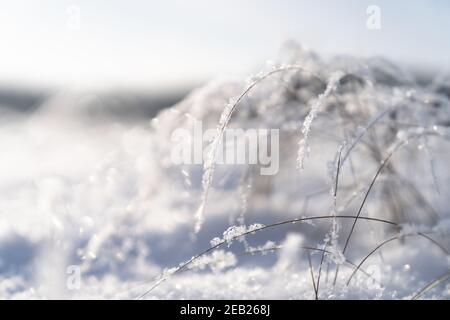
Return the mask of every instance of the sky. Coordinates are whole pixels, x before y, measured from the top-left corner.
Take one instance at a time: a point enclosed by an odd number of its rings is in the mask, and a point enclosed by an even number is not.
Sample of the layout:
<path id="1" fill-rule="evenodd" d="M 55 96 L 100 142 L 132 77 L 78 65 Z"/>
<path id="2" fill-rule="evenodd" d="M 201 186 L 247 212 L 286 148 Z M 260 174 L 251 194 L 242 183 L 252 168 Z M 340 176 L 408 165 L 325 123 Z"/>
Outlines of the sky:
<path id="1" fill-rule="evenodd" d="M 340 1 L 328 0 L 267 0 L 225 1 L 201 0 L 129 1 L 107 0 L 44 0 L 40 1 L 0 0 L 0 83 L 10 85 L 61 86 L 107 86 L 158 88 L 182 86 L 202 82 L 215 77 L 233 77 L 247 74 L 276 57 L 282 44 L 288 40 L 294 40 L 325 55 L 346 54 L 361 56 L 381 55 L 403 63 L 441 69 L 450 67 L 450 2 L 446 0 L 344 0 Z M 368 17 L 366 10 L 369 5 L 376 5 L 381 9 L 380 30 L 369 30 L 366 25 Z"/>

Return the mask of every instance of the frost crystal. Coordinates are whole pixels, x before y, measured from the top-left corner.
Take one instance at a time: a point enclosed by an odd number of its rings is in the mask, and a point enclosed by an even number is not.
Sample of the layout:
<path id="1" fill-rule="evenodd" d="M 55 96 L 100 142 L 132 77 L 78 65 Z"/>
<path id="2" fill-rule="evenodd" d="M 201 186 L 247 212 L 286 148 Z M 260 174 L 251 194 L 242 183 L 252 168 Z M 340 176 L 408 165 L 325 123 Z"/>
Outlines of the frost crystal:
<path id="1" fill-rule="evenodd" d="M 339 265 L 343 264 L 346 260 L 346 259 L 343 253 L 334 246 L 330 246 L 330 248 L 328 249 L 330 252 L 328 256 L 335 264 Z"/>
<path id="2" fill-rule="evenodd" d="M 214 247 L 222 243 L 224 241 L 221 238 L 217 237 L 213 238 L 210 242 L 211 246 Z"/>
<path id="3" fill-rule="evenodd" d="M 230 226 L 223 234 L 223 240 L 227 242 L 229 242 L 238 237 L 246 233 L 247 229 L 246 230 L 246 226 Z"/>
<path id="4" fill-rule="evenodd" d="M 334 91 L 339 80 L 342 78 L 343 74 L 342 72 L 338 72 L 333 74 L 330 79 L 324 92 L 320 94 L 314 104 L 313 104 L 309 113 L 304 120 L 301 128 L 302 138 L 299 142 L 299 147 L 297 157 L 297 165 L 298 169 L 303 170 L 304 166 L 304 160 L 308 157 L 309 153 L 309 147 L 307 142 L 310 134 L 311 128 L 313 121 L 317 115 L 322 109 L 325 103 L 326 98 Z"/>
<path id="5" fill-rule="evenodd" d="M 226 242 L 227 242 L 229 246 L 233 240 L 238 239 L 243 242 L 243 235 L 256 231 L 262 228 L 264 228 L 264 224 L 253 224 L 247 227 L 244 225 L 236 226 L 232 226 L 223 232 L 223 238 L 220 238 L 216 237 L 209 242 L 213 246 Z"/>

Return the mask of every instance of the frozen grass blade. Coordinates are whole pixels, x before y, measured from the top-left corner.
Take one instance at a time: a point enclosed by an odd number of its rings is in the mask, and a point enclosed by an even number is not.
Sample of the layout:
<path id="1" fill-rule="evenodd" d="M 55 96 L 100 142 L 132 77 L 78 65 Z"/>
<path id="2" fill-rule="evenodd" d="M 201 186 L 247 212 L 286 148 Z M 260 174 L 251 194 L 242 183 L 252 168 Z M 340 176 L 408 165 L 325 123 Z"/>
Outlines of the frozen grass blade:
<path id="1" fill-rule="evenodd" d="M 337 72 L 336 74 L 332 75 L 328 83 L 324 92 L 320 94 L 316 102 L 312 106 L 310 111 L 304 120 L 302 126 L 301 130 L 303 137 L 299 143 L 299 147 L 297 157 L 297 168 L 303 171 L 305 159 L 308 155 L 309 151 L 308 140 L 311 130 L 311 127 L 314 120 L 323 107 L 324 104 L 327 97 L 332 94 L 335 89 L 339 81 L 343 77 L 343 73 Z"/>

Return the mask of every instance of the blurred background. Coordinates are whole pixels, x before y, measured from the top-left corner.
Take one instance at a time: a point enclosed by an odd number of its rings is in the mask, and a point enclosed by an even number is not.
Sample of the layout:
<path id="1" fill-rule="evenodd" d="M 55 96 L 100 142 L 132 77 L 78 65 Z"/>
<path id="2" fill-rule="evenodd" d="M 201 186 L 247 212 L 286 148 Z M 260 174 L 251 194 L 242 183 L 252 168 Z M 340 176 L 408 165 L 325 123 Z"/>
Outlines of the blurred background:
<path id="1" fill-rule="evenodd" d="M 241 78 L 278 56 L 280 47 L 290 39 L 326 55 L 344 54 L 364 57 L 380 55 L 419 69 L 447 69 L 449 65 L 450 43 L 444 33 L 450 29 L 450 4 L 444 0 L 383 1 L 348 0 L 343 3 L 329 0 L 309 1 L 219 1 L 212 3 L 208 1 L 140 1 L 94 0 L 67 1 L 47 0 L 39 2 L 2 0 L 0 14 L 0 37 L 2 41 L 0 56 L 0 106 L 25 113 L 36 107 L 47 96 L 59 90 L 81 90 L 90 94 L 114 93 L 113 98 L 126 99 L 120 108 L 111 106 L 111 95 L 104 104 L 109 104 L 107 111 L 115 112 L 126 104 L 127 112 L 119 112 L 121 117 L 149 117 L 161 108 L 173 104 L 193 88 L 214 78 Z M 367 21 L 371 13 L 366 10 L 371 4 L 380 8 L 380 28 L 373 30 L 367 27 Z"/>
<path id="2" fill-rule="evenodd" d="M 449 65 L 450 44 L 445 34 L 450 28 L 450 4 L 444 0 L 384 1 L 350 0 L 339 2 L 329 0 L 309 1 L 220 1 L 214 2 L 199 0 L 190 2 L 170 0 L 162 2 L 152 1 L 83 0 L 77 1 L 46 0 L 39 2 L 1 0 L 0 35 L 2 42 L 0 65 L 0 83 L 4 86 L 44 88 L 79 87 L 142 89 L 146 91 L 179 88 L 184 90 L 212 78 L 247 74 L 250 70 L 277 56 L 280 46 L 287 40 L 292 39 L 323 54 L 346 54 L 362 56 L 381 55 L 403 63 L 423 67 L 443 68 Z M 381 9 L 381 29 L 369 30 L 366 25 L 368 17 L 366 10 L 372 4 Z"/>

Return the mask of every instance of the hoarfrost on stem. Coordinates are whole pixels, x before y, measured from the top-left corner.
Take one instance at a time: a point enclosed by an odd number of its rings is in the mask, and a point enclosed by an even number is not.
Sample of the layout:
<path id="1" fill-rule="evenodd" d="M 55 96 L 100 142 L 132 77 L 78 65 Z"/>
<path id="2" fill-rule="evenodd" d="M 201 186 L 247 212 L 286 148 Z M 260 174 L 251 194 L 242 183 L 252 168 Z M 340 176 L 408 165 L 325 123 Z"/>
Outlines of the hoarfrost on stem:
<path id="1" fill-rule="evenodd" d="M 229 245 L 231 245 L 231 242 L 236 239 L 243 241 L 243 236 L 252 232 L 257 231 L 265 227 L 263 224 L 256 223 L 258 224 L 253 224 L 249 226 L 242 225 L 236 226 L 232 226 L 223 232 L 223 236 L 222 238 L 216 237 L 210 241 L 211 246 L 216 246 L 226 242 Z"/>
<path id="2" fill-rule="evenodd" d="M 311 128 L 313 121 L 318 114 L 322 109 L 325 103 L 326 98 L 335 90 L 338 82 L 343 77 L 344 73 L 340 72 L 336 72 L 331 76 L 324 93 L 320 94 L 312 106 L 310 111 L 304 120 L 301 128 L 302 138 L 299 142 L 299 147 L 297 157 L 297 165 L 298 169 L 303 170 L 304 168 L 304 163 L 309 153 L 308 139 L 310 134 Z"/>

